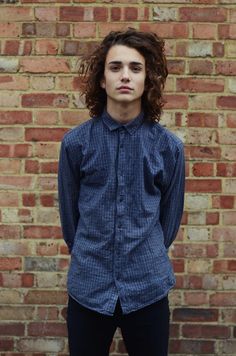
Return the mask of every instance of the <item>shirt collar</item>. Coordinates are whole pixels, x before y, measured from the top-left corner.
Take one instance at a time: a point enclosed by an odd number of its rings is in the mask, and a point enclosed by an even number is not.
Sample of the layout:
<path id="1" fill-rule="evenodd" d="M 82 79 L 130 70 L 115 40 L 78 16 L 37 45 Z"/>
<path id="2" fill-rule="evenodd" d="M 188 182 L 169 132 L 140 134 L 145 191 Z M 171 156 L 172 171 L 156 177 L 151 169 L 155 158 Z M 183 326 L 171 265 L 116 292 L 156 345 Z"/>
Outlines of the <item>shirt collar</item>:
<path id="1" fill-rule="evenodd" d="M 123 124 L 115 120 L 110 116 L 106 110 L 104 110 L 101 117 L 106 126 L 108 127 L 110 131 L 117 130 L 115 129 L 121 128 L 125 128 L 131 135 L 136 131 L 143 121 L 144 117 L 144 114 L 142 110 L 141 113 L 129 122 L 125 124 Z"/>

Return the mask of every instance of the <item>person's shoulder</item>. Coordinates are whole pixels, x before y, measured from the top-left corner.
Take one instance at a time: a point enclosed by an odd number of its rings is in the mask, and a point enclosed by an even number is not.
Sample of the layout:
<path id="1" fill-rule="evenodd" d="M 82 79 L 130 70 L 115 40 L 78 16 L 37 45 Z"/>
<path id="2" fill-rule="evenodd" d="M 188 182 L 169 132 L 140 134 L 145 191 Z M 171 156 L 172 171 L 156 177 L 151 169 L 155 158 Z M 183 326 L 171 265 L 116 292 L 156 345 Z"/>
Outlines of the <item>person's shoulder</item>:
<path id="1" fill-rule="evenodd" d="M 91 118 L 86 121 L 78 125 L 73 128 L 69 129 L 64 135 L 62 139 L 62 143 L 68 146 L 80 143 L 86 139 L 87 134 L 90 130 L 90 128 L 93 123 L 93 119 Z"/>
<path id="2" fill-rule="evenodd" d="M 165 127 L 158 122 L 155 122 L 153 126 L 153 129 L 155 133 L 155 135 L 160 144 L 165 146 L 169 146 L 169 148 L 178 149 L 178 148 L 182 150 L 184 145 L 182 141 L 176 134 Z"/>

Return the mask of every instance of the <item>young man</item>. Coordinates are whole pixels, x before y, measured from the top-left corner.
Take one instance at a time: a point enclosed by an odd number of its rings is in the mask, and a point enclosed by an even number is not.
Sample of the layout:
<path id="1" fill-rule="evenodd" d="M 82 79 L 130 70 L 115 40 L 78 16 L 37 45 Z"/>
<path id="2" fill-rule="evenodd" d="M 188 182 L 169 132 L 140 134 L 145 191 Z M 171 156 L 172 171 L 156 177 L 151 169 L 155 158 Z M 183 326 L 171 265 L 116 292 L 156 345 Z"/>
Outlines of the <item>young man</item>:
<path id="1" fill-rule="evenodd" d="M 59 166 L 59 191 L 60 213 L 64 238 L 71 254 L 71 262 L 68 275 L 68 289 L 69 297 L 67 318 L 70 356 L 107 356 L 116 328 L 120 327 L 129 356 L 166 356 L 168 352 L 169 320 L 168 291 L 174 286 L 175 280 L 171 264 L 167 255 L 168 249 L 175 238 L 179 227 L 183 209 L 184 183 L 184 158 L 182 142 L 158 123 L 163 105 L 162 91 L 168 73 L 164 51 L 164 42 L 154 34 L 129 29 L 123 32 L 112 32 L 106 36 L 96 51 L 81 64 L 81 73 L 85 82 L 83 93 L 92 118 L 83 124 L 68 132 L 62 141 Z"/>

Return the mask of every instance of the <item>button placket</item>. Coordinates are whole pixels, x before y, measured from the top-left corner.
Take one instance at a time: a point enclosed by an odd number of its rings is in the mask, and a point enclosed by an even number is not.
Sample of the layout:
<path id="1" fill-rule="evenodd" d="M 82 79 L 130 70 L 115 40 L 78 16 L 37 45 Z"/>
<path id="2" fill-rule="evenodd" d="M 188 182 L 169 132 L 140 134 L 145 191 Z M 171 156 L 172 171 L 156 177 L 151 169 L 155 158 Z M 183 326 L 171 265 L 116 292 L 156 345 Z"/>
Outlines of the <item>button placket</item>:
<path id="1" fill-rule="evenodd" d="M 117 208 L 116 225 L 115 252 L 115 262 L 114 266 L 115 270 L 115 279 L 119 279 L 122 267 L 122 243 L 124 223 L 124 218 L 123 220 L 125 210 L 124 203 L 124 196 L 125 178 L 124 174 L 125 166 L 125 156 L 124 147 L 125 133 L 124 128 L 119 128 L 119 142 L 118 146 L 117 167 L 117 189 L 116 204 Z"/>
<path id="2" fill-rule="evenodd" d="M 124 142 L 125 136 L 125 132 L 123 128 L 121 128 L 119 132 L 119 149 L 118 170 L 118 175 L 117 204 L 117 211 L 119 219 L 119 221 L 118 226 L 122 227 L 122 217 L 124 213 L 124 203 L 123 205 L 124 199 L 124 177 L 125 161 Z"/>

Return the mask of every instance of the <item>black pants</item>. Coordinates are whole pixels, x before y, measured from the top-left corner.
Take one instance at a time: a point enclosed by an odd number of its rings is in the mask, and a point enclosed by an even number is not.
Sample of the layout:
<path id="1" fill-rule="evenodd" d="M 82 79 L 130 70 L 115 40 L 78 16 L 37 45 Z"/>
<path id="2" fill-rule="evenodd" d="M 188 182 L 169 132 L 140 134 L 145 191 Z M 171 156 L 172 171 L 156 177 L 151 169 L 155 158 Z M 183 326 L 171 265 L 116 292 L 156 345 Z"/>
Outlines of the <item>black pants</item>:
<path id="1" fill-rule="evenodd" d="M 98 313 L 82 306 L 69 296 L 67 317 L 68 335 L 69 342 L 70 356 L 108 356 L 113 337 L 117 327 L 120 327 L 124 342 L 129 356 L 168 356 L 169 324 L 169 311 L 168 296 L 159 301 L 137 311 L 124 315 L 123 316 L 119 300 L 116 306 L 115 312 L 113 316 L 109 316 Z"/>

